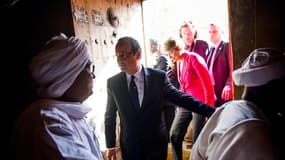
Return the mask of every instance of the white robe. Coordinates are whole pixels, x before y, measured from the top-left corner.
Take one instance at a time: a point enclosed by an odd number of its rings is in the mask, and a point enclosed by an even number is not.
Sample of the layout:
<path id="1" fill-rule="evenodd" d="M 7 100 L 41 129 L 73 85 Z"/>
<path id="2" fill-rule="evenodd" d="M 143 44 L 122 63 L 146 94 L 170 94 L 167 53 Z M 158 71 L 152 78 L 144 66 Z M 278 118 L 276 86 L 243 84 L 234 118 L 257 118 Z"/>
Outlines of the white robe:
<path id="1" fill-rule="evenodd" d="M 96 134 L 92 128 L 87 123 L 85 119 L 86 114 L 92 109 L 80 103 L 78 103 L 57 101 L 49 99 L 43 99 L 45 100 L 40 100 L 34 103 L 21 115 L 16 127 L 16 130 L 13 141 L 16 148 L 14 149 L 17 159 L 30 159 L 28 160 L 49 159 L 55 160 L 58 159 L 69 159 L 92 160 L 103 160 Z"/>
<path id="2" fill-rule="evenodd" d="M 247 159 L 254 160 L 274 160 L 278 159 L 277 155 L 274 151 L 268 127 L 269 127 L 263 114 L 255 105 L 249 102 L 242 100 L 235 100 L 237 101 L 232 101 L 225 104 L 221 107 L 217 109 L 208 121 L 201 132 L 191 151 L 190 160 L 243 160 Z"/>

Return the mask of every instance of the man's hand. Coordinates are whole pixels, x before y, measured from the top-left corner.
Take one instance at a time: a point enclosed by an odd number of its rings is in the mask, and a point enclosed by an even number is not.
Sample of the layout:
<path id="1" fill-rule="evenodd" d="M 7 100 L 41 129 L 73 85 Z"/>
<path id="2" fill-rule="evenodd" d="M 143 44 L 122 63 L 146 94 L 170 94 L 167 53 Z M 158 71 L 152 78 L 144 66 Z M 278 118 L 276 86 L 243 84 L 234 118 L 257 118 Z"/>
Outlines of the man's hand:
<path id="1" fill-rule="evenodd" d="M 106 153 L 107 159 L 108 160 L 116 160 L 116 149 L 115 148 L 113 149 L 108 149 Z"/>
<path id="2" fill-rule="evenodd" d="M 223 89 L 222 93 L 221 98 L 226 101 L 229 100 L 231 100 L 233 97 L 232 88 L 228 86 L 225 86 Z"/>

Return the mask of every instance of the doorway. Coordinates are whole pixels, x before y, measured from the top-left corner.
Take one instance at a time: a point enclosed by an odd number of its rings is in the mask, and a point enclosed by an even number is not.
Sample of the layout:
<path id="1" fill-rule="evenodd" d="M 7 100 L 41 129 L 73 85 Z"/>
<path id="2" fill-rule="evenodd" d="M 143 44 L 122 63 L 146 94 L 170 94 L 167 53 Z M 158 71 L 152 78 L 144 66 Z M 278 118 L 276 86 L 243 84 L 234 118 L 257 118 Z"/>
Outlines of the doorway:
<path id="1" fill-rule="evenodd" d="M 209 38 L 208 29 L 210 23 L 218 23 L 223 29 L 224 33 L 222 39 L 227 42 L 229 42 L 228 2 L 227 0 L 214 0 L 216 1 L 208 0 L 177 0 L 179 1 L 171 0 L 147 0 L 142 2 L 144 27 L 146 50 L 146 64 L 148 65 L 147 61 L 149 56 L 149 46 L 148 39 L 155 39 L 162 44 L 169 36 L 178 36 L 178 32 L 179 26 L 183 21 L 188 20 L 192 21 L 197 29 L 198 33 L 198 38 L 207 41 L 210 45 Z"/>

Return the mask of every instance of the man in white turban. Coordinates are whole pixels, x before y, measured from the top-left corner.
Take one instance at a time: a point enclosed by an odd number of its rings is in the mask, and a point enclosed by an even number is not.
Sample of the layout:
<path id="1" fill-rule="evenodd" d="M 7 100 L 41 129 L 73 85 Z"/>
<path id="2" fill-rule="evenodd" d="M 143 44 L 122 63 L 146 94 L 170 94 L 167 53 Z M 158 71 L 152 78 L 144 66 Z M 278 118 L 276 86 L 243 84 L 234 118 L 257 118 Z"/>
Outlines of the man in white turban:
<path id="1" fill-rule="evenodd" d="M 72 37 L 68 38 L 63 34 L 54 37 L 49 41 L 40 53 L 33 58 L 30 65 L 31 74 L 37 86 L 37 91 L 38 99 L 29 106 L 20 116 L 17 122 L 13 138 L 13 145 L 16 159 L 27 159 L 31 160 L 48 159 L 52 160 L 61 159 L 99 160 L 104 160 L 100 150 L 98 140 L 93 128 L 86 122 L 85 115 L 92 109 L 81 103 L 85 100 L 92 94 L 93 80 L 95 78 L 94 71 L 94 67 L 91 62 L 87 51 L 87 47 L 85 43 L 76 37 Z"/>
<path id="2" fill-rule="evenodd" d="M 241 100 L 234 100 L 226 103 L 219 108 L 215 112 L 208 121 L 197 140 L 192 149 L 190 160 L 200 160 L 204 159 L 211 160 L 242 160 L 247 159 L 262 160 L 284 160 L 285 128 L 284 100 L 285 80 L 285 54 L 275 49 L 269 48 L 258 48 L 252 52 L 239 69 L 236 69 L 233 73 L 233 79 L 235 84 L 245 86 Z"/>
<path id="3" fill-rule="evenodd" d="M 65 35 L 61 34 L 58 36 L 54 37 L 49 41 L 47 43 L 45 47 L 41 53 L 35 56 L 32 60 L 30 67 L 32 75 L 34 79 L 38 85 L 38 94 L 40 97 L 57 98 L 61 96 L 72 84 L 79 74 L 85 67 L 90 60 L 88 54 L 86 45 L 82 41 L 75 37 L 71 37 L 67 39 Z"/>

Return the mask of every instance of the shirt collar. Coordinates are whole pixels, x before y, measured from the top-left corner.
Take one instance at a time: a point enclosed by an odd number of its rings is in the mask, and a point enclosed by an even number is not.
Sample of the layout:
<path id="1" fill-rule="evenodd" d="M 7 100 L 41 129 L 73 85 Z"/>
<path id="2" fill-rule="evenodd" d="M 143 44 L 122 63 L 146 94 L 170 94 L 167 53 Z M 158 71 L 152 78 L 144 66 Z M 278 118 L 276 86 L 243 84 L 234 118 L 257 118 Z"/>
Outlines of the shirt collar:
<path id="1" fill-rule="evenodd" d="M 70 116 L 74 118 L 78 118 L 80 119 L 85 117 L 87 113 L 91 111 L 92 109 L 86 105 L 79 102 L 71 102 L 59 101 L 51 99 L 42 99 L 37 101 L 37 102 L 46 107 L 54 107 L 64 112 Z"/>
<path id="2" fill-rule="evenodd" d="M 131 74 L 126 73 L 127 79 L 130 80 L 132 75 L 134 75 L 136 78 L 141 79 L 142 75 L 142 65 L 140 65 L 138 71 L 134 74 L 131 75 Z"/>
<path id="3" fill-rule="evenodd" d="M 217 44 L 218 45 L 213 45 L 214 48 L 218 48 L 222 41 L 221 39 Z"/>

